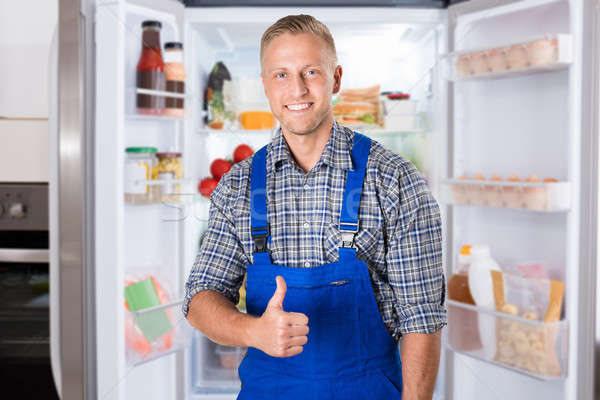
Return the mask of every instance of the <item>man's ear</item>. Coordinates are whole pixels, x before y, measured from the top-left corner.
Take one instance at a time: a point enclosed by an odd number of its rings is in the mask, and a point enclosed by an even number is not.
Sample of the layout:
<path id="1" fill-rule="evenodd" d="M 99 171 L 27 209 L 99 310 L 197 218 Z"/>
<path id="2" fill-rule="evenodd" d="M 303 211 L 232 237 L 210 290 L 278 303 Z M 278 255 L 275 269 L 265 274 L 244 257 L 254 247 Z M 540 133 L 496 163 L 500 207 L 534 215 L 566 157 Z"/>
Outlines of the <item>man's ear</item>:
<path id="1" fill-rule="evenodd" d="M 333 92 L 331 93 L 335 94 L 339 92 L 341 87 L 341 79 L 343 72 L 341 65 L 337 65 L 334 72 L 334 81 Z"/>

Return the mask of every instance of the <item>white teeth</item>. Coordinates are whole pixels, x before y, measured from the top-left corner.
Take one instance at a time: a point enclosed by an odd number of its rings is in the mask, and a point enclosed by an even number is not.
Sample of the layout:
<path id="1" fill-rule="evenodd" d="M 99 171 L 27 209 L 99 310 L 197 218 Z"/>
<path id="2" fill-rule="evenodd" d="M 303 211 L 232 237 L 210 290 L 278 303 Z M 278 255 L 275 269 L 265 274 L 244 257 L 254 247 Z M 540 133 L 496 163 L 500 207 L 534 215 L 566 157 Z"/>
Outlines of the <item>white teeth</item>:
<path id="1" fill-rule="evenodd" d="M 302 110 L 307 108 L 312 104 L 310 103 L 305 103 L 303 104 L 287 105 L 287 107 L 291 110 L 295 111 Z"/>

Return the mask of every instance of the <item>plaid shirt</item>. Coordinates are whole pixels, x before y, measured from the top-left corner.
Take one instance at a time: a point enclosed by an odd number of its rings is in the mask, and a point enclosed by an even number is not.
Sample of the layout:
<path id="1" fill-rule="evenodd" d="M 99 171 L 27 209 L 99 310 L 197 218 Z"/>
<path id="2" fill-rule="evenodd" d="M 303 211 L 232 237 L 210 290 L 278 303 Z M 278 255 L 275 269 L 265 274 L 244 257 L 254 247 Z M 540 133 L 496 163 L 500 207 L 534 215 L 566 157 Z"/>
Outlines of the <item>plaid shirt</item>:
<path id="1" fill-rule="evenodd" d="M 439 207 L 419 172 L 411 163 L 373 140 L 368 161 L 359 212 L 359 229 L 354 242 L 358 258 L 367 261 L 373 289 L 383 320 L 395 340 L 407 332 L 432 333 L 443 327 L 446 321 L 444 276 L 442 266 L 442 239 Z M 294 161 L 280 128 L 267 148 L 267 179 L 268 217 L 271 233 L 269 248 L 273 263 L 298 268 L 308 268 L 337 261 L 341 237 L 338 225 L 347 170 L 352 168 L 351 151 L 354 132 L 334 122 L 330 137 L 318 162 L 308 174 Z M 236 304 L 246 267 L 253 262 L 253 243 L 250 230 L 250 179 L 251 157 L 237 164 L 222 178 L 210 197 L 209 225 L 187 282 L 183 311 L 186 316 L 192 297 L 200 291 L 209 289 L 219 292 Z"/>

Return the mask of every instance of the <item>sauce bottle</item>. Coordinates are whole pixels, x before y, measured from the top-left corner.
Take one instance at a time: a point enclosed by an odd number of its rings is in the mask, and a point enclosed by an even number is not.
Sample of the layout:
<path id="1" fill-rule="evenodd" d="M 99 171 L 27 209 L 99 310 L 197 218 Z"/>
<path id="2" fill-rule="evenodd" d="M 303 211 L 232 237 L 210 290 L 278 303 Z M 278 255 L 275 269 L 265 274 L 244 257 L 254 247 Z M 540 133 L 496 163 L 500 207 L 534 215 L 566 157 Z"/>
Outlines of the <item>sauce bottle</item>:
<path id="1" fill-rule="evenodd" d="M 143 21 L 141 26 L 143 30 L 142 41 L 142 51 L 138 62 L 136 76 L 137 88 L 164 91 L 166 88 L 164 68 L 164 64 L 161 52 L 160 39 L 160 32 L 162 25 L 159 21 Z M 151 94 L 137 93 L 137 113 L 144 114 L 158 115 L 163 114 L 165 106 L 165 97 Z"/>
<path id="2" fill-rule="evenodd" d="M 474 311 L 451 306 L 448 309 L 448 331 L 450 344 L 455 350 L 464 351 L 471 351 L 480 349 L 482 345 L 479 334 L 478 319 L 477 313 Z M 451 277 L 448 282 L 448 298 L 452 300 L 468 304 L 475 305 L 475 302 L 470 292 L 468 280 L 468 273 L 471 262 L 471 245 L 463 245 L 458 257 L 458 269 Z"/>
<path id="3" fill-rule="evenodd" d="M 185 84 L 186 72 L 183 63 L 183 44 L 179 42 L 169 42 L 165 44 L 164 62 L 165 60 L 166 89 L 167 91 L 181 94 L 185 94 Z M 174 117 L 184 117 L 184 98 L 166 97 L 165 103 L 165 114 Z"/>

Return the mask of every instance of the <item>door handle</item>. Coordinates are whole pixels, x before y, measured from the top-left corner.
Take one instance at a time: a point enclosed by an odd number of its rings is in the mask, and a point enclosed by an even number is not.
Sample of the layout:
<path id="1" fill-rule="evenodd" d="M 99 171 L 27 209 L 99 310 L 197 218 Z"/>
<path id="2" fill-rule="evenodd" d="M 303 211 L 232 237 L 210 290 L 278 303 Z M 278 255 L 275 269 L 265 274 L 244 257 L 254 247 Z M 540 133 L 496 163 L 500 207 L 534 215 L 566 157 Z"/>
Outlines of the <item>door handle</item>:
<path id="1" fill-rule="evenodd" d="M 0 262 L 23 263 L 49 263 L 49 249 L 22 249 L 6 248 L 2 248 L 0 251 Z"/>

